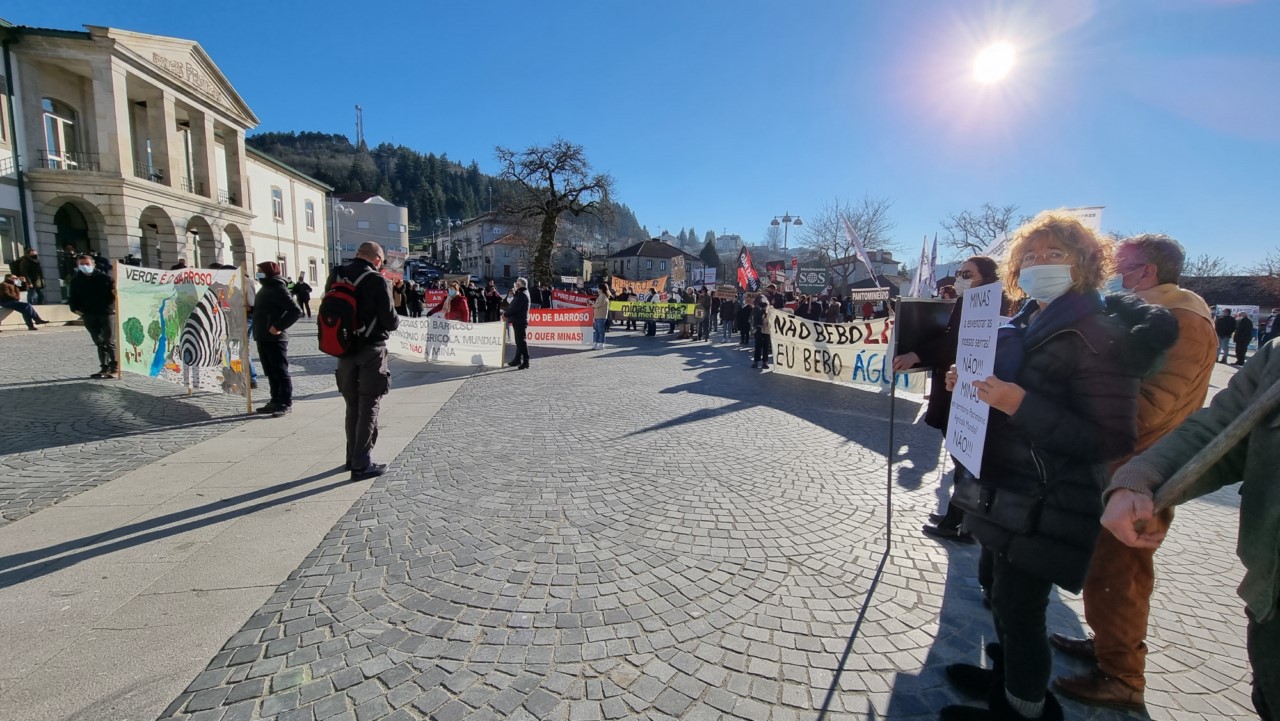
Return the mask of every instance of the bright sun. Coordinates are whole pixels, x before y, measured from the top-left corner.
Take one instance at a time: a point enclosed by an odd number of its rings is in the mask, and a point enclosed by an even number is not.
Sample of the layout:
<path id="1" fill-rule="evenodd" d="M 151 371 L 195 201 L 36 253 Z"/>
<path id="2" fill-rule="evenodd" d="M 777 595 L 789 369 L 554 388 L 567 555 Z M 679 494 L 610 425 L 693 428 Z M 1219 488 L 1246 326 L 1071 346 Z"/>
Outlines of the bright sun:
<path id="1" fill-rule="evenodd" d="M 1013 46 L 1007 43 L 1002 42 L 993 44 L 981 50 L 975 59 L 973 69 L 974 77 L 979 83 L 990 84 L 1003 80 L 1009 73 L 1014 63 L 1015 53 Z"/>

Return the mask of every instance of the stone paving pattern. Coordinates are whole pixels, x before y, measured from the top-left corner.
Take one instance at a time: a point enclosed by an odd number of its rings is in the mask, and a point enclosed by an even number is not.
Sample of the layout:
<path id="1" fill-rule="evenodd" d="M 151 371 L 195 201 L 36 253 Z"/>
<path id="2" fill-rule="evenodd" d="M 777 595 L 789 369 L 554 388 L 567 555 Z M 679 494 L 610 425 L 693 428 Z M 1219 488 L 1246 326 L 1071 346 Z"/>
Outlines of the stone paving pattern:
<path id="1" fill-rule="evenodd" d="M 211 393 L 186 394 L 185 389 L 166 382 L 126 372 L 121 380 L 93 380 L 87 376 L 97 370 L 97 354 L 86 331 L 77 327 L 53 329 L 48 325 L 38 333 L 6 331 L 0 339 L 4 362 L 0 385 L 0 405 L 9 421 L 0 437 L 0 525 L 4 525 L 236 427 L 248 418 L 244 399 Z M 303 319 L 291 335 L 290 348 L 296 398 L 334 390 L 333 372 L 336 362 L 316 349 L 314 323 Z M 260 391 L 255 391 L 255 407 L 269 399 L 265 377 L 261 379 Z M 255 352 L 255 366 L 262 371 Z"/>
<path id="2" fill-rule="evenodd" d="M 942 677 L 945 663 L 976 660 L 993 633 L 975 581 L 977 547 L 941 544 L 919 535 L 918 526 L 937 505 L 944 470 L 938 432 L 912 421 L 919 405 L 897 401 L 892 549 L 843 666 L 841 660 L 884 554 L 888 399 L 873 393 L 754 371 L 734 344 L 707 345 L 614 333 L 607 351 L 554 355 L 535 350 L 531 369 L 475 376 L 464 386 L 324 539 L 161 716 L 186 721 L 373 721 L 526 719 L 932 719 L 942 705 L 960 701 Z M 1233 591 L 1242 574 L 1233 554 L 1238 497 L 1228 489 L 1184 507 L 1160 556 L 1151 632 L 1149 711 L 1158 719 L 1251 718 L 1242 605 Z M 1080 599 L 1054 594 L 1049 630 L 1082 634 Z M 1126 715 L 1065 702 L 1070 719 L 1119 719 Z M 1056 673 L 1082 673 L 1084 666 L 1059 656 Z"/>

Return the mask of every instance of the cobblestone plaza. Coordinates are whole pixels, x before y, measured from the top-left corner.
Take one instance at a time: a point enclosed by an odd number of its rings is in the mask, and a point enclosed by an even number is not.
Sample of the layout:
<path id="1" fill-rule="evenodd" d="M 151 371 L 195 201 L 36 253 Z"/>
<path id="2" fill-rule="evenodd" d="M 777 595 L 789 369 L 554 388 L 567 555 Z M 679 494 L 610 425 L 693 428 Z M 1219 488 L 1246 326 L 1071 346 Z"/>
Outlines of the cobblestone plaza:
<path id="1" fill-rule="evenodd" d="M 977 660 L 994 633 L 976 583 L 977 547 L 939 543 L 919 534 L 919 526 L 946 495 L 949 465 L 938 432 L 915 421 L 920 403 L 899 397 L 891 450 L 887 395 L 754 371 L 735 344 L 703 344 L 618 333 L 603 352 L 535 352 L 530 371 L 477 370 L 436 410 L 377 479 L 261 604 L 149 718 L 193 720 L 374 721 L 518 719 L 830 719 L 931 719 L 947 703 L 963 702 L 942 676 L 946 663 Z M 0 391 L 11 422 L 0 446 L 0 514 L 14 528 L 87 490 L 110 494 L 114 479 L 221 434 L 269 428 L 275 421 L 245 417 L 242 400 L 196 394 L 137 376 L 114 383 L 83 380 L 92 351 L 82 330 L 0 337 L 7 372 Z M 1234 553 L 1239 498 L 1229 489 L 1183 507 L 1158 558 L 1151 622 L 1147 704 L 1154 719 L 1251 718 L 1242 603 L 1234 592 L 1242 572 Z M 333 396 L 331 359 L 318 354 L 305 324 L 296 333 L 292 362 L 299 397 Z M 1050 606 L 1050 631 L 1084 634 L 1080 598 L 1055 591 Z M 10 558 L 4 586 L 20 586 L 44 571 Z M 1117 719 L 1129 716 L 1064 701 L 1069 719 Z M 1055 673 L 1082 673 L 1084 665 L 1058 656 Z M 276 482 L 293 481 L 296 472 L 280 464 Z M 395 380 L 389 406 L 405 402 Z"/>

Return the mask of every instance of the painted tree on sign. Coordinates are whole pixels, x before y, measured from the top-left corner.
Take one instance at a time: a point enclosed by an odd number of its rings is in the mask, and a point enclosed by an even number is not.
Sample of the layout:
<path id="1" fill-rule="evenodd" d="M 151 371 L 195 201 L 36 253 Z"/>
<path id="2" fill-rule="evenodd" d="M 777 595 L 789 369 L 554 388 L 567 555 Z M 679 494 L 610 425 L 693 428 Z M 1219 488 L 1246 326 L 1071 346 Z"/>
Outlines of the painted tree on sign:
<path id="1" fill-rule="evenodd" d="M 147 336 L 153 340 L 153 354 L 158 348 L 158 341 L 162 332 L 162 327 L 159 320 L 152 320 L 147 329 Z"/>
<path id="2" fill-rule="evenodd" d="M 135 362 L 140 361 L 141 353 L 139 347 L 144 341 L 146 337 L 141 321 L 135 317 L 130 317 L 123 324 L 122 331 L 126 341 L 134 348 L 133 352 L 133 359 Z"/>

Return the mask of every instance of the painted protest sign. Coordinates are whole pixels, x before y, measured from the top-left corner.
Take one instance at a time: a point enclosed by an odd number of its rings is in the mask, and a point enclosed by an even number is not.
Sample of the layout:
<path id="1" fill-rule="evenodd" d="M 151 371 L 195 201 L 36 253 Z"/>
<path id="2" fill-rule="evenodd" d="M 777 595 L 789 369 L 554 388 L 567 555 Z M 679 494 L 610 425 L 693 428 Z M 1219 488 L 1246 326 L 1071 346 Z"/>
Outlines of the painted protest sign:
<path id="1" fill-rule="evenodd" d="M 693 315 L 695 308 L 694 304 L 674 303 L 657 303 L 610 301 L 608 309 L 612 312 L 619 312 L 624 319 L 664 321 L 684 321 L 686 316 Z"/>
<path id="2" fill-rule="evenodd" d="M 897 374 L 896 380 L 892 378 L 890 338 L 893 319 L 879 319 L 847 323 L 826 323 L 809 321 L 787 312 L 770 307 L 767 316 L 775 358 L 773 369 L 775 373 L 835 383 L 876 387 L 887 392 L 891 382 L 896 382 L 900 390 L 923 394 L 925 389 L 923 374 Z"/>
<path id="3" fill-rule="evenodd" d="M 665 290 L 669 276 L 663 276 L 649 280 L 629 280 L 617 276 L 613 276 L 610 281 L 613 292 L 616 295 L 629 291 L 638 295 L 647 294 L 651 288 L 661 291 Z"/>
<path id="4" fill-rule="evenodd" d="M 529 311 L 526 338 L 528 345 L 575 348 L 589 348 L 592 344 L 593 311 L 589 308 L 570 308 L 556 309 L 547 310 L 535 309 Z"/>
<path id="5" fill-rule="evenodd" d="M 388 347 L 391 352 L 411 359 L 448 364 L 497 367 L 502 365 L 504 324 L 500 322 L 480 323 L 476 324 L 447 320 L 437 316 L 416 318 L 401 317 L 398 329 L 392 333 L 388 341 Z"/>
<path id="6" fill-rule="evenodd" d="M 993 374 L 996 341 L 1003 287 L 1001 282 L 967 290 L 962 297 L 963 306 L 957 336 L 957 382 L 953 393 L 945 445 L 949 452 L 976 477 L 980 477 L 981 465 L 990 406 L 979 400 L 972 384 L 974 380 L 984 380 Z"/>
<path id="7" fill-rule="evenodd" d="M 165 271 L 117 264 L 116 272 L 117 304 L 117 332 L 122 370 L 161 379 L 190 388 L 247 396 L 249 391 L 247 310 L 243 272 L 238 269 L 219 270 L 187 269 Z"/>
<path id="8" fill-rule="evenodd" d="M 590 295 L 568 291 L 560 290 L 552 290 L 551 294 L 552 298 L 552 309 L 567 308 L 591 308 L 594 302 L 594 298 Z"/>

